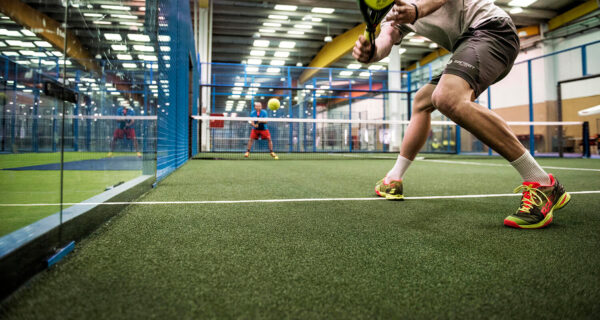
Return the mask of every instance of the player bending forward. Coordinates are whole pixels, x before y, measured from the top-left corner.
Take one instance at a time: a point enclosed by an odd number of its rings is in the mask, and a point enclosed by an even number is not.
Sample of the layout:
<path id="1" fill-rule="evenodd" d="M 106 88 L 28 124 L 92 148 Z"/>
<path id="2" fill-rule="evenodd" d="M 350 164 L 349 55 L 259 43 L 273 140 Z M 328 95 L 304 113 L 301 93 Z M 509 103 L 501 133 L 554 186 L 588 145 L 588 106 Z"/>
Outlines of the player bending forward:
<path id="1" fill-rule="evenodd" d="M 244 157 L 248 158 L 253 144 L 254 140 L 263 139 L 267 139 L 271 157 L 278 161 L 279 157 L 273 152 L 273 146 L 271 138 L 270 133 L 267 127 L 266 121 L 251 121 L 250 124 L 254 127 L 251 131 L 250 138 L 247 146 L 247 150 Z M 251 112 L 250 117 L 266 118 L 269 116 L 265 110 L 262 110 L 262 103 L 256 101 L 255 106 L 255 110 Z"/>
<path id="2" fill-rule="evenodd" d="M 398 44 L 408 33 L 413 32 L 428 38 L 452 52 L 452 56 L 441 75 L 434 78 L 417 92 L 414 99 L 412 118 L 406 132 L 396 164 L 375 187 L 377 194 L 388 199 L 403 199 L 402 179 L 404 174 L 426 141 L 430 129 L 431 113 L 436 109 L 471 133 L 506 159 L 520 174 L 524 182 L 514 192 L 522 192 L 521 204 L 517 212 L 504 219 L 504 225 L 517 228 L 543 228 L 552 222 L 553 210 L 563 208 L 571 198 L 563 187 L 552 175 L 545 172 L 521 144 L 502 118 L 486 108 L 473 102 L 489 86 L 505 77 L 509 72 L 520 49 L 519 39 L 514 24 L 508 15 L 490 0 L 396 0 L 395 4 L 382 23 L 381 32 L 376 40 L 374 57 L 370 60 L 371 44 L 361 35 L 353 50 L 353 55 L 359 62 L 368 63 L 378 61 L 389 55 L 393 45 Z"/>

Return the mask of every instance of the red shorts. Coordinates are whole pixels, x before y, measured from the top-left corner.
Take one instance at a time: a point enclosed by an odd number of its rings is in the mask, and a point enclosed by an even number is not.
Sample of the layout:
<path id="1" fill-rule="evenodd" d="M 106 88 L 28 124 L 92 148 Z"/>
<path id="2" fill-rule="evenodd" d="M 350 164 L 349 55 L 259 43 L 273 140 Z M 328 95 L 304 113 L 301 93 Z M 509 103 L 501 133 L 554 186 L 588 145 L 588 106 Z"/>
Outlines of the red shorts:
<path id="1" fill-rule="evenodd" d="M 127 139 L 134 139 L 135 137 L 135 130 L 132 128 L 126 128 L 124 129 L 115 129 L 114 133 L 113 135 L 115 139 L 123 139 L 126 135 Z"/>
<path id="2" fill-rule="evenodd" d="M 258 140 L 260 138 L 269 140 L 271 138 L 269 130 L 262 130 L 252 129 L 251 132 L 250 138 L 254 140 Z"/>

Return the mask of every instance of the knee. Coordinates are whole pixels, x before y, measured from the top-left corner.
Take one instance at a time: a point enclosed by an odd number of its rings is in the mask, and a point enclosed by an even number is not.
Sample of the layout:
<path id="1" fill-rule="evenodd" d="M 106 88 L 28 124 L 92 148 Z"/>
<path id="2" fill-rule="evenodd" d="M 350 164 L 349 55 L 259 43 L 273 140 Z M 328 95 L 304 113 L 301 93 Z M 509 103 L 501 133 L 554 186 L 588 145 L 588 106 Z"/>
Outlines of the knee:
<path id="1" fill-rule="evenodd" d="M 435 109 L 432 103 L 432 101 L 431 94 L 427 95 L 420 92 L 418 92 L 414 99 L 413 110 L 413 114 L 416 113 L 430 113 L 434 111 Z"/>
<path id="2" fill-rule="evenodd" d="M 450 88 L 442 87 L 438 87 L 433 93 L 431 98 L 433 106 L 437 109 L 443 114 L 450 118 L 458 112 L 461 102 L 461 96 L 454 94 Z"/>

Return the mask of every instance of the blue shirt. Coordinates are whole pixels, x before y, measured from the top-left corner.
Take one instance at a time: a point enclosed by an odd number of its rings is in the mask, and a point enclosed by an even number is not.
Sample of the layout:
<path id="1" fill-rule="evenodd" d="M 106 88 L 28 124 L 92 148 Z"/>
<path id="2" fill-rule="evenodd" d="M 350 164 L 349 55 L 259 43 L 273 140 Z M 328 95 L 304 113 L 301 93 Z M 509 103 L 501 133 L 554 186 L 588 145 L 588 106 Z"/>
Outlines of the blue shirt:
<path id="1" fill-rule="evenodd" d="M 135 111 L 132 109 L 123 107 L 119 107 L 117 110 L 116 115 L 119 116 L 133 116 L 135 115 Z M 121 129 L 125 129 L 127 124 L 133 121 L 134 120 L 119 120 L 118 122 L 120 130 Z"/>
<path id="2" fill-rule="evenodd" d="M 266 110 L 261 110 L 260 115 L 257 115 L 256 110 L 255 110 L 251 112 L 250 117 L 268 118 L 268 112 L 267 114 Z M 254 129 L 259 130 L 267 130 L 267 124 L 265 123 L 258 123 L 258 121 L 255 121 L 254 124 L 258 124 L 258 128 L 254 128 Z"/>

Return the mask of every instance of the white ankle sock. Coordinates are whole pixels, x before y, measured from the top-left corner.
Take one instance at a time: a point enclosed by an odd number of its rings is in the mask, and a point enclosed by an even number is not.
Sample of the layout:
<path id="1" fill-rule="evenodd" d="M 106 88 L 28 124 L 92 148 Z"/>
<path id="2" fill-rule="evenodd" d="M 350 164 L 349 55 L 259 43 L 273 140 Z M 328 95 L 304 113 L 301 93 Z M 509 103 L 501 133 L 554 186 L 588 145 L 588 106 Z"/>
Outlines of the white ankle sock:
<path id="1" fill-rule="evenodd" d="M 388 172 L 386 176 L 385 183 L 388 183 L 393 180 L 402 180 L 404 174 L 410 165 L 411 165 L 412 161 L 400 155 L 399 155 L 395 164 L 393 168 Z"/>
<path id="2" fill-rule="evenodd" d="M 532 157 L 530 153 L 526 151 L 523 155 L 514 161 L 510 162 L 510 163 L 519 173 L 524 181 L 529 182 L 537 182 L 545 186 L 550 185 L 551 181 L 548 174 L 545 170 L 540 167 L 536 160 Z"/>

